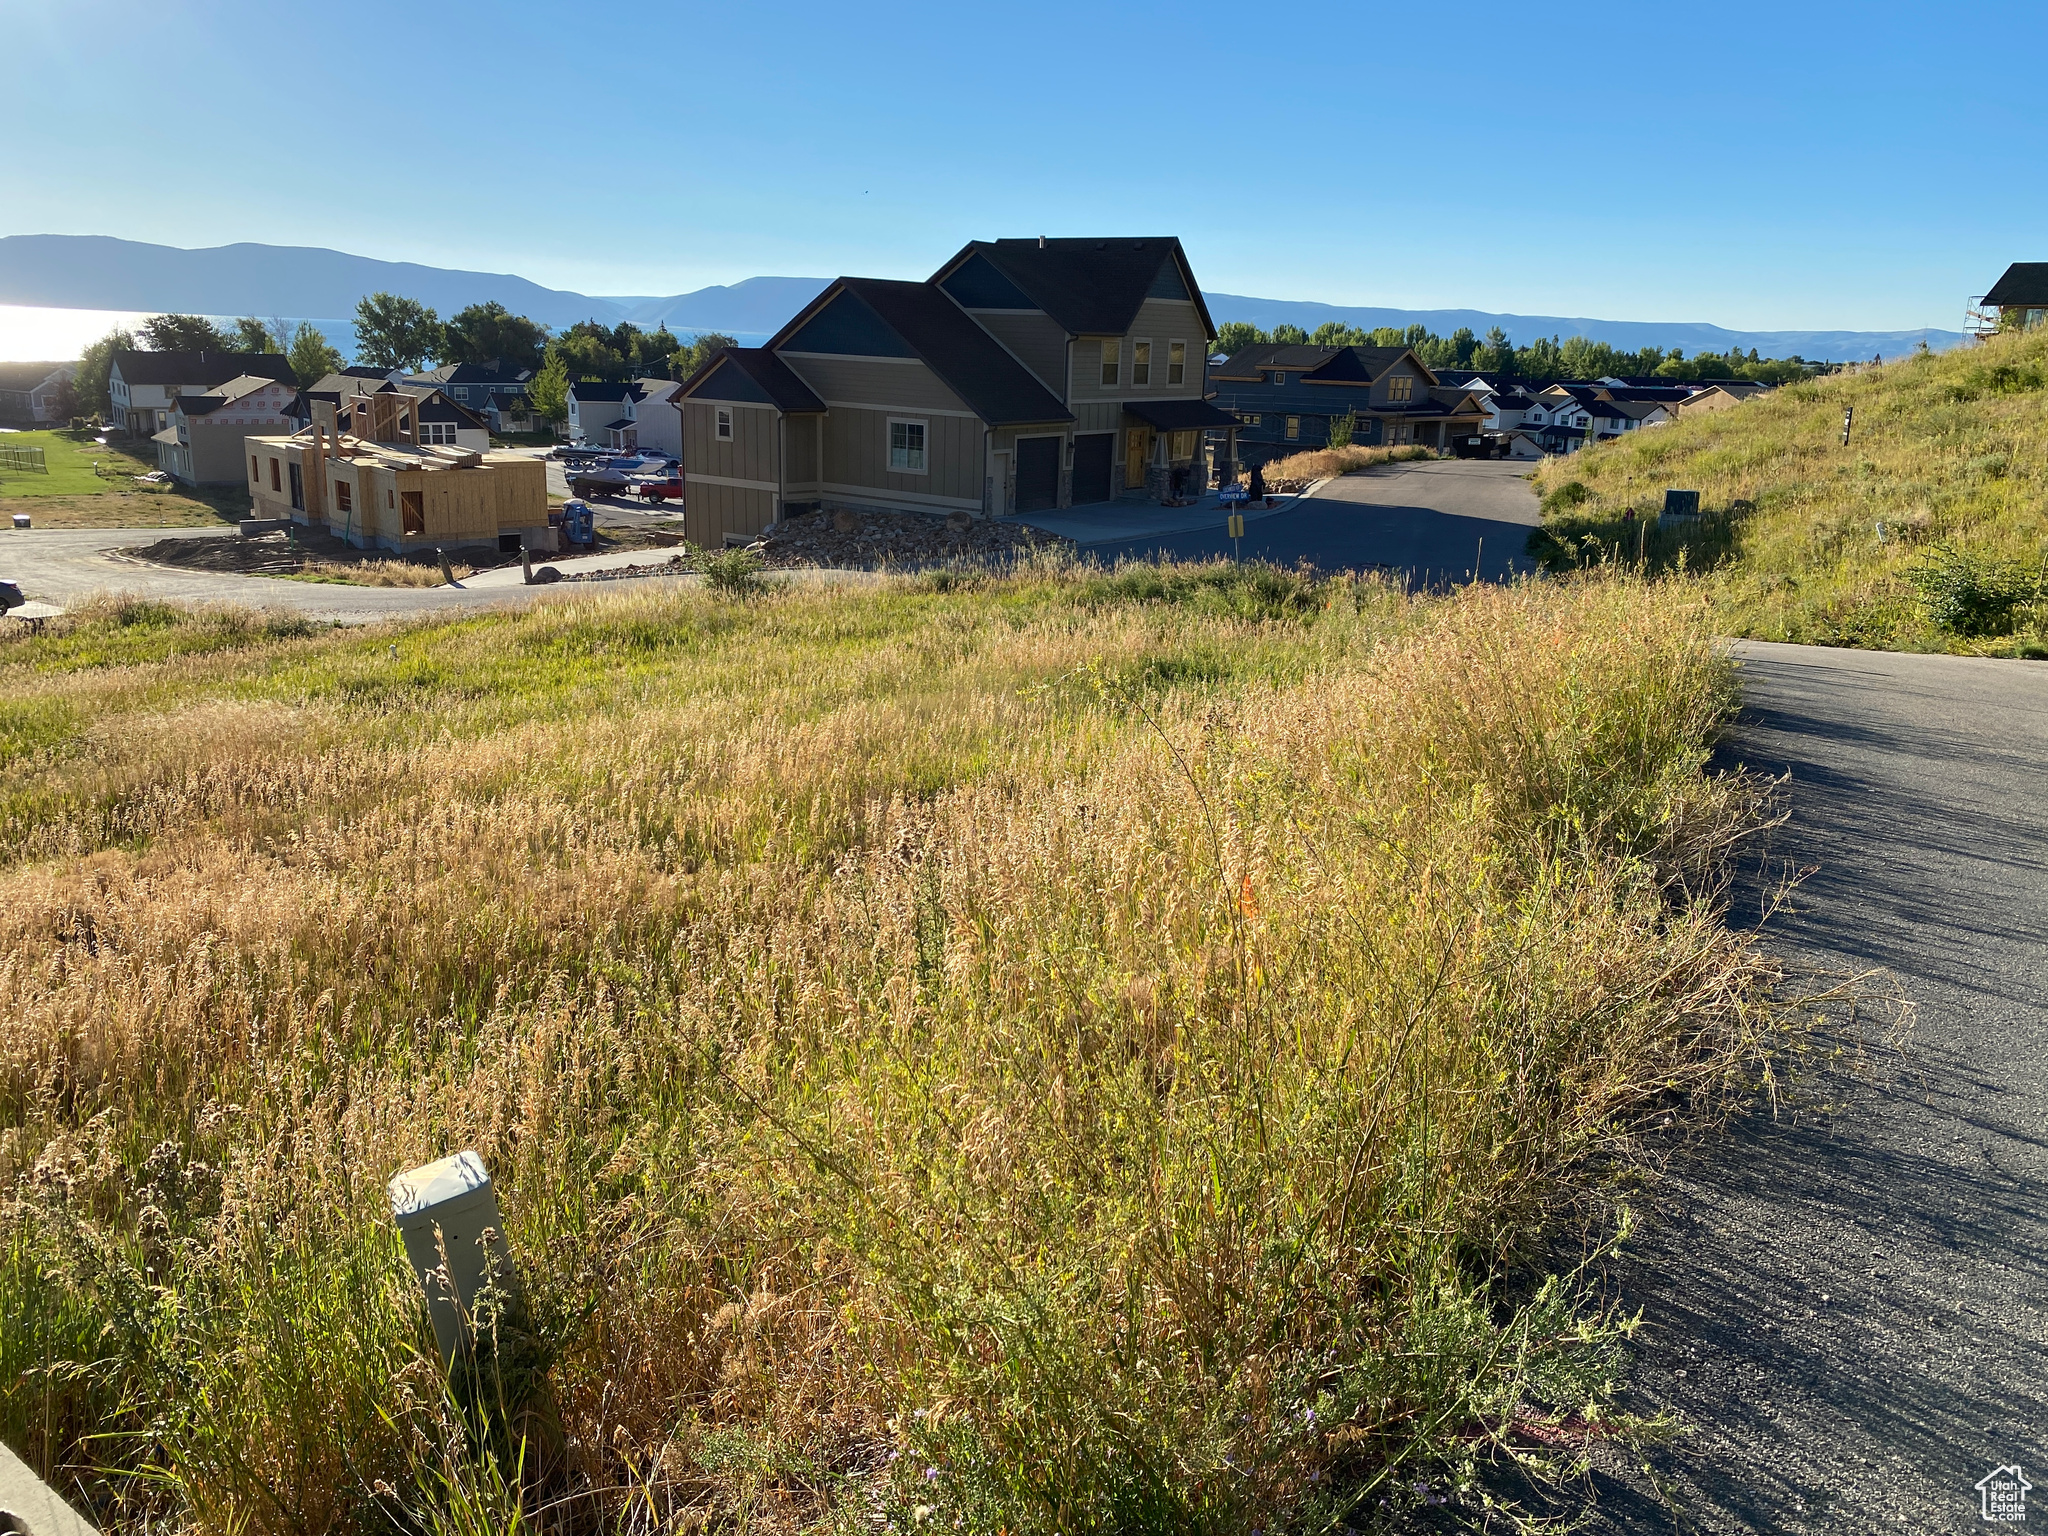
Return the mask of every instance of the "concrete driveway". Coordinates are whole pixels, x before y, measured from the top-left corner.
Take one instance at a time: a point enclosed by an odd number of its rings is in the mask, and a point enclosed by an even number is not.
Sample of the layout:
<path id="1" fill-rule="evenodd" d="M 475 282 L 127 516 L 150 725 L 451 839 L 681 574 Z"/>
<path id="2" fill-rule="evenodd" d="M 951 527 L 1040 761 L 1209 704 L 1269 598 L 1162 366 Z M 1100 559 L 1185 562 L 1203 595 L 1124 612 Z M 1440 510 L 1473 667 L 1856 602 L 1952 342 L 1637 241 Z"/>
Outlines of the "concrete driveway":
<path id="1" fill-rule="evenodd" d="M 1817 1074 L 1776 1118 L 1761 1112 L 1678 1156 L 1652 1196 L 1640 1242 L 1618 1274 L 1622 1309 L 1645 1313 L 1630 1407 L 1675 1410 L 1690 1431 L 1650 1457 L 1652 1473 L 1626 1461 L 1603 1470 L 1595 1530 L 1767 1533 L 1981 1530 L 1977 1480 L 2011 1463 L 2048 1491 L 2048 1023 L 2048 665 L 1746 643 L 1738 646 L 1747 704 L 1723 758 L 1789 777 L 1791 818 L 1773 853 L 1813 873 L 1764 932 L 1791 963 L 1833 974 L 1877 970 L 1915 1009 L 1905 1055 L 1874 1051 L 1863 1070 Z M 1755 923 L 1769 873 L 1760 870 L 1739 895 L 1736 917 Z"/>
<path id="2" fill-rule="evenodd" d="M 1467 581 L 1475 571 L 1485 579 L 1498 580 L 1535 569 L 1524 552 L 1530 529 L 1540 522 L 1537 496 L 1525 478 L 1530 466 L 1516 462 L 1450 459 L 1393 464 L 1328 481 L 1288 508 L 1248 524 L 1241 556 L 1291 565 L 1304 560 L 1322 569 L 1378 569 L 1406 573 L 1418 586 Z M 1095 557 L 1206 559 L 1235 553 L 1219 519 L 1214 529 L 1086 544 L 1084 548 Z"/>

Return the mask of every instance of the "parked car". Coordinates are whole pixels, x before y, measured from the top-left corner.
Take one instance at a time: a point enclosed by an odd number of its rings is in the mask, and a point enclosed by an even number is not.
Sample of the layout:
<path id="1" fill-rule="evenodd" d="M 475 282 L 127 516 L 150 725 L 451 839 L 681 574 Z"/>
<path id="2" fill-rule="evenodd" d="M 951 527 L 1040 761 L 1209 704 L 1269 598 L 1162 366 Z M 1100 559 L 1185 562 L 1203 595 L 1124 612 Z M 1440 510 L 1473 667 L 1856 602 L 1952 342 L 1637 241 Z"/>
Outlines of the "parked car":
<path id="1" fill-rule="evenodd" d="M 0 579 L 0 613 L 22 606 L 26 603 L 25 595 L 17 582 L 6 579 Z"/>
<path id="2" fill-rule="evenodd" d="M 679 475 L 662 479 L 641 481 L 635 488 L 636 495 L 643 501 L 663 502 L 669 498 L 681 499 L 685 493 L 683 483 Z"/>

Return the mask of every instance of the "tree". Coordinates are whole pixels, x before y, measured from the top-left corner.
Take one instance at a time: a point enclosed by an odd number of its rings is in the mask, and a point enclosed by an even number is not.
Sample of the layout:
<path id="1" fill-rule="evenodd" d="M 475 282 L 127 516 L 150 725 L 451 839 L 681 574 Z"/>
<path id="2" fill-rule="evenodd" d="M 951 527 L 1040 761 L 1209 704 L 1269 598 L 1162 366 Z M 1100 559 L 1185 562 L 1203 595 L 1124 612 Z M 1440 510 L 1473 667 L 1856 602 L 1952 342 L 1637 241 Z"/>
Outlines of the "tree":
<path id="1" fill-rule="evenodd" d="M 567 419 L 567 394 L 570 380 L 567 368 L 559 351 L 551 347 L 540 370 L 527 386 L 527 393 L 536 413 L 550 422 L 561 422 Z"/>
<path id="2" fill-rule="evenodd" d="M 1341 448 L 1350 444 L 1354 436 L 1356 425 L 1356 413 L 1347 411 L 1343 416 L 1332 416 L 1329 422 L 1327 438 L 1328 446 L 1333 449 Z"/>
<path id="3" fill-rule="evenodd" d="M 429 359 L 439 358 L 444 346 L 444 330 L 435 311 L 412 299 L 381 292 L 364 297 L 356 308 L 357 360 L 370 366 L 413 373 L 420 371 Z"/>
<path id="4" fill-rule="evenodd" d="M 233 339 L 233 350 L 248 353 L 277 353 L 286 349 L 283 340 L 272 332 L 271 328 L 266 322 L 250 317 L 243 317 L 235 322 L 236 330 Z"/>
<path id="5" fill-rule="evenodd" d="M 201 351 L 224 352 L 236 350 L 234 338 L 221 330 L 208 318 L 195 315 L 163 314 L 152 317 L 141 326 L 142 345 L 152 351 Z"/>
<path id="6" fill-rule="evenodd" d="M 687 379 L 711 361 L 722 348 L 738 345 L 734 338 L 723 333 L 713 331 L 701 333 L 688 345 L 680 347 L 672 356 L 677 378 Z"/>
<path id="7" fill-rule="evenodd" d="M 82 414 L 79 394 L 74 381 L 70 379 L 60 379 L 52 394 L 49 407 L 52 416 L 57 420 L 68 424 Z"/>
<path id="8" fill-rule="evenodd" d="M 1276 344 L 1301 345 L 1308 343 L 1308 335 L 1301 327 L 1289 324 L 1282 324 L 1274 327 L 1270 333 L 1270 340 Z"/>
<path id="9" fill-rule="evenodd" d="M 289 363 L 295 378 L 302 387 L 311 386 L 323 377 L 338 371 L 344 366 L 342 356 L 328 341 L 325 335 L 309 322 L 302 321 L 292 333 L 286 350 Z"/>
<path id="10" fill-rule="evenodd" d="M 114 352 L 135 350 L 136 338 L 127 330 L 115 329 L 85 348 L 74 381 L 80 411 L 105 417 L 110 415 L 109 378 Z"/>
<path id="11" fill-rule="evenodd" d="M 540 368 L 549 334 L 548 328 L 523 316 L 512 314 L 501 304 L 491 301 L 466 307 L 447 321 L 445 339 L 438 354 L 442 362 L 485 365 L 499 359 L 507 369 Z"/>
<path id="12" fill-rule="evenodd" d="M 1226 355 L 1234 355 L 1249 346 L 1265 343 L 1269 339 L 1264 331 L 1247 322 L 1231 321 L 1220 326 L 1216 340 L 1217 349 Z"/>

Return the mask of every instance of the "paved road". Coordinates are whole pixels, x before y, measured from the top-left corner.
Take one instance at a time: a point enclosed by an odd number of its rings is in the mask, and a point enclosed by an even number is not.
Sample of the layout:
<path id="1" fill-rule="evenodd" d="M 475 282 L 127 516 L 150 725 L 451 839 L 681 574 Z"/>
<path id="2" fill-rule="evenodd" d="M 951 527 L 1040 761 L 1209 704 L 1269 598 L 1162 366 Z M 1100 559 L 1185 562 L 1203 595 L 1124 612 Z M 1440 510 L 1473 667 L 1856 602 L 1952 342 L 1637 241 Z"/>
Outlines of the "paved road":
<path id="1" fill-rule="evenodd" d="M 1524 552 L 1529 530 L 1540 521 L 1537 497 L 1525 478 L 1529 466 L 1514 461 L 1424 460 L 1386 466 L 1332 480 L 1288 510 L 1248 525 L 1242 556 L 1291 565 L 1303 560 L 1325 569 L 1385 569 L 1405 572 L 1420 584 L 1467 581 L 1476 567 L 1488 580 L 1534 569 Z M 1220 522 L 1213 530 L 1086 545 L 1096 557 L 1168 557 L 1199 559 L 1234 553 Z"/>
<path id="2" fill-rule="evenodd" d="M 1728 756 L 1791 777 L 1791 819 L 1774 851 L 1816 872 L 1766 931 L 1792 961 L 1835 971 L 1882 968 L 1917 1010 L 1907 1050 L 1861 1076 L 1817 1081 L 1812 1091 L 1840 1106 L 1753 1120 L 1679 1158 L 1655 1197 L 1637 1254 L 1622 1268 L 1623 1303 L 1646 1313 L 1632 1406 L 1676 1409 L 1695 1431 L 1651 1459 L 1678 1512 L 1657 1498 L 1641 1469 L 1612 1468 L 1597 1480 L 1604 1532 L 1959 1532 L 1983 1528 L 1973 1485 L 2000 1463 L 2019 1463 L 2048 1506 L 2048 909 L 2048 667 L 2030 663 L 1743 644 L 1747 707 Z M 1761 885 L 1744 896 L 1753 917 Z"/>
<path id="3" fill-rule="evenodd" d="M 0 575 L 18 580 L 29 598 L 68 607 L 98 592 L 129 592 L 163 600 L 231 603 L 249 607 L 283 609 L 318 619 L 354 623 L 435 610 L 523 600 L 533 589 L 465 591 L 360 587 L 181 569 L 128 558 L 118 551 L 174 536 L 209 538 L 240 536 L 232 528 L 187 530 L 129 529 L 0 530 Z"/>

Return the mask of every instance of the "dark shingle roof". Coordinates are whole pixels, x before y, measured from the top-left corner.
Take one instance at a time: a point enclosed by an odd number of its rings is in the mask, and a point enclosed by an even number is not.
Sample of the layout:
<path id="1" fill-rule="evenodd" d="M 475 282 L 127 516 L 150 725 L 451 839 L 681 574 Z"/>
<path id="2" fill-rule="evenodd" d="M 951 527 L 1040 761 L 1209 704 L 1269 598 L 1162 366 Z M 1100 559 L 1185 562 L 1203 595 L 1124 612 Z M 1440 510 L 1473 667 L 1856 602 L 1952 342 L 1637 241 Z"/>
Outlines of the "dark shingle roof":
<path id="1" fill-rule="evenodd" d="M 194 385 L 210 388 L 242 375 L 257 375 L 293 385 L 297 382 L 284 355 L 233 352 L 117 351 L 113 358 L 126 384 L 166 386 Z"/>
<path id="2" fill-rule="evenodd" d="M 1984 298 L 1984 303 L 1996 306 L 2048 306 L 2048 262 L 2017 262 L 2010 265 Z"/>
<path id="3" fill-rule="evenodd" d="M 488 365 L 469 363 L 445 364 L 437 368 L 408 376 L 410 382 L 443 386 L 453 384 L 486 385 L 518 385 L 532 377 L 532 370 L 507 368 L 499 358 Z"/>
<path id="4" fill-rule="evenodd" d="M 861 300 L 902 342 L 989 425 L 1071 421 L 1072 415 L 1046 387 L 934 283 L 842 277 L 795 317 L 768 345 L 779 348 L 814 314 L 842 292 Z"/>
<path id="5" fill-rule="evenodd" d="M 570 390 L 579 402 L 621 402 L 633 395 L 634 386 L 628 383 L 601 381 L 576 381 L 570 385 Z"/>
<path id="6" fill-rule="evenodd" d="M 826 411 L 826 405 L 805 382 L 793 372 L 783 360 L 767 347 L 745 348 L 735 346 L 724 348 L 684 386 L 684 393 L 721 362 L 728 363 L 741 371 L 763 390 L 777 407 L 787 413 L 809 413 Z"/>
<path id="7" fill-rule="evenodd" d="M 1305 377 L 1320 382 L 1369 382 L 1412 353 L 1410 348 L 1361 346 L 1338 347 L 1296 344 L 1262 343 L 1241 349 L 1224 364 L 1211 367 L 1211 378 L 1256 379 L 1265 371 L 1301 371 Z"/>
<path id="8" fill-rule="evenodd" d="M 979 253 L 1070 334 L 1122 335 L 1130 329 L 1144 300 L 1166 279 L 1166 264 L 1174 264 L 1173 282 L 1196 306 L 1208 338 L 1217 332 L 1176 237 L 1115 238 L 1026 238 L 971 242 L 934 275 L 934 283 L 974 253 Z"/>
<path id="9" fill-rule="evenodd" d="M 31 391 L 40 386 L 60 370 L 77 368 L 75 364 L 54 362 L 0 362 L 0 390 Z"/>

